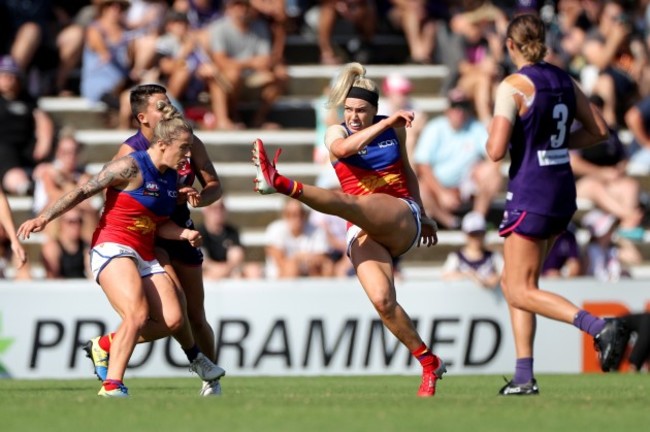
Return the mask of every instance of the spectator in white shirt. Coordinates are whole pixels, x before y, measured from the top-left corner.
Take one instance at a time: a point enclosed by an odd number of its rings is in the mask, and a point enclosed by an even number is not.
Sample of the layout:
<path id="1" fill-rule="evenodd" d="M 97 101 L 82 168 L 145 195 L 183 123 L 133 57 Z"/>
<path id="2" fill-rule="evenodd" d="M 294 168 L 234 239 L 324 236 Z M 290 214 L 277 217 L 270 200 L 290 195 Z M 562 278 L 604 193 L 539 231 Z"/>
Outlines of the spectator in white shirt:
<path id="1" fill-rule="evenodd" d="M 333 276 L 333 263 L 327 254 L 329 249 L 326 232 L 321 228 L 316 226 L 309 222 L 308 211 L 300 202 L 293 200 L 287 200 L 283 207 L 281 219 L 274 221 L 266 229 L 266 276 L 270 278 L 293 278 L 309 276 Z"/>

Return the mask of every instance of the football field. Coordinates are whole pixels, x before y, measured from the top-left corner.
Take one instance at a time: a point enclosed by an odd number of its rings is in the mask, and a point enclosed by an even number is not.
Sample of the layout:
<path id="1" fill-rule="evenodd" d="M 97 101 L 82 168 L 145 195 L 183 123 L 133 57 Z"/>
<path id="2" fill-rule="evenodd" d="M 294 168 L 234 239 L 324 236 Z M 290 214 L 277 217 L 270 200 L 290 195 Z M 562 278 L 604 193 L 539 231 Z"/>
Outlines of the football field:
<path id="1" fill-rule="evenodd" d="M 436 398 L 419 399 L 414 395 L 420 382 L 417 376 L 338 377 L 224 377 L 222 397 L 201 398 L 197 395 L 200 385 L 199 379 L 127 379 L 131 398 L 106 400 L 95 395 L 101 383 L 95 380 L 0 380 L 0 430 L 4 432 L 17 431 L 139 431 L 143 432 L 190 431 L 281 431 L 285 432 L 328 431 L 487 431 L 603 431 L 646 430 L 650 421 L 650 376 L 646 374 L 584 375 L 539 375 L 540 395 L 532 397 L 499 397 L 495 395 L 503 382 L 501 376 L 449 376 L 439 383 Z"/>

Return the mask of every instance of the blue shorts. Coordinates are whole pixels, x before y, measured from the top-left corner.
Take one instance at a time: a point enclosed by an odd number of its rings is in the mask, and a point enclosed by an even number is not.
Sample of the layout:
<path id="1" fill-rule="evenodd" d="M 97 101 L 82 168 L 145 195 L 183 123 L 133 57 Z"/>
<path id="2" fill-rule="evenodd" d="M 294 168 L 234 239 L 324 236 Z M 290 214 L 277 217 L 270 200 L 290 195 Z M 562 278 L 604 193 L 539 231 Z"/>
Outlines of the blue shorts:
<path id="1" fill-rule="evenodd" d="M 525 237 L 536 239 L 548 239 L 565 231 L 573 216 L 566 216 L 558 217 L 542 215 L 520 210 L 506 210 L 502 221 L 499 227 L 499 236 L 506 237 L 514 232 Z"/>

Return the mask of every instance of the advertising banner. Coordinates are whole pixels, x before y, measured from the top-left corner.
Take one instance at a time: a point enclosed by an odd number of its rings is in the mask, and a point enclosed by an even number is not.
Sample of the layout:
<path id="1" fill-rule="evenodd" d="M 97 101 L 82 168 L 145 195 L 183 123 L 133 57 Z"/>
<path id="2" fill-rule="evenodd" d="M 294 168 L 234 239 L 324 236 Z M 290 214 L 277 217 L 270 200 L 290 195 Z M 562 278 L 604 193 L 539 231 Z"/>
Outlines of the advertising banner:
<path id="1" fill-rule="evenodd" d="M 216 333 L 218 362 L 231 375 L 345 375 L 418 374 L 420 365 L 384 326 L 356 279 L 304 279 L 292 281 L 225 281 L 206 284 L 206 317 Z M 120 321 L 99 286 L 90 281 L 65 281 L 0 282 L 0 375 L 15 378 L 80 378 L 92 376 L 92 367 L 81 348 L 89 338 L 115 330 Z M 447 364 L 451 374 L 510 374 L 514 368 L 515 356 L 507 305 L 501 293 L 480 288 L 469 282 L 444 282 L 436 280 L 413 280 L 398 283 L 398 301 L 415 322 L 422 338 Z M 577 279 L 568 281 L 542 281 L 543 288 L 563 295 L 579 306 L 602 316 L 613 316 L 650 309 L 650 292 L 646 282 L 633 280 L 607 284 L 590 279 Z M 574 373 L 599 371 L 592 340 L 572 326 L 539 317 L 535 351 L 535 366 L 538 373 Z M 133 377 L 182 377 L 188 374 L 188 362 L 177 342 L 169 338 L 137 346 L 126 375 Z"/>

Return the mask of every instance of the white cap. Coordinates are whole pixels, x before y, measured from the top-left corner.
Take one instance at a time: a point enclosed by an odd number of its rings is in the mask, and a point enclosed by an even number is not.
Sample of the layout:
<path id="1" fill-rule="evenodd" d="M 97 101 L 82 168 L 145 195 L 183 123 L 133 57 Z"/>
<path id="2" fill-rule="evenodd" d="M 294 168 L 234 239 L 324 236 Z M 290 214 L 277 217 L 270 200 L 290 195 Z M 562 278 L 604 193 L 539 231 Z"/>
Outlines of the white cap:
<path id="1" fill-rule="evenodd" d="M 410 80 L 399 73 L 393 72 L 386 77 L 383 83 L 383 87 L 382 89 L 385 94 L 397 93 L 404 94 L 410 93 L 412 89 L 412 84 Z"/>
<path id="2" fill-rule="evenodd" d="M 486 222 L 484 217 L 481 213 L 472 211 L 468 213 L 463 217 L 461 227 L 463 232 L 469 234 L 482 232 L 483 234 L 486 230 Z"/>
<path id="3" fill-rule="evenodd" d="M 583 216 L 581 221 L 583 226 L 587 228 L 594 237 L 601 237 L 610 232 L 615 225 L 617 221 L 616 217 L 608 213 L 606 213 L 598 209 L 591 210 Z"/>

